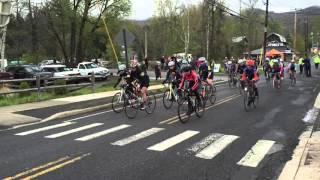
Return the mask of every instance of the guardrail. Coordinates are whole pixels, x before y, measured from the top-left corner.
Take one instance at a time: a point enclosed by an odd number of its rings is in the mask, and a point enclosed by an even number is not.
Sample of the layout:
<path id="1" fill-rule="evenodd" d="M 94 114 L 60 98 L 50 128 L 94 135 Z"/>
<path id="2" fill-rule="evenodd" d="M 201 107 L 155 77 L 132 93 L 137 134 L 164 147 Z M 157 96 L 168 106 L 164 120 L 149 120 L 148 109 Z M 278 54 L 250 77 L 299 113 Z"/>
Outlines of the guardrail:
<path id="1" fill-rule="evenodd" d="M 31 82 L 35 82 L 35 87 L 26 89 L 11 90 L 7 92 L 0 92 L 0 96 L 4 95 L 21 93 L 26 92 L 37 92 L 38 96 L 38 100 L 41 100 L 41 92 L 43 92 L 52 89 L 64 88 L 83 87 L 91 86 L 93 94 L 95 92 L 95 88 L 96 84 L 95 79 L 98 78 L 103 78 L 103 76 L 95 75 L 93 72 L 91 75 L 87 76 L 78 76 L 58 77 L 43 78 L 39 75 L 38 75 L 34 78 L 18 79 L 4 80 L 0 80 L 0 85 L 3 86 L 6 84 L 11 83 Z M 60 85 L 52 85 L 48 86 L 50 80 L 51 81 L 62 79 L 68 81 L 80 79 L 86 79 L 87 77 L 90 81 L 91 82 L 74 84 Z"/>

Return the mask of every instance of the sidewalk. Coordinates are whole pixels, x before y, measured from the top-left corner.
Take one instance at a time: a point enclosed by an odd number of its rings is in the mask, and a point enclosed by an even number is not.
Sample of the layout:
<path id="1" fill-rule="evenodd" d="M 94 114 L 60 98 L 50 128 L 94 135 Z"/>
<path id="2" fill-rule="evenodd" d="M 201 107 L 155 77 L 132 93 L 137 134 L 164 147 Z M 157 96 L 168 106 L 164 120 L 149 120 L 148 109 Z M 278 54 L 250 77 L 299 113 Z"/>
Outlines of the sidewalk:
<path id="1" fill-rule="evenodd" d="M 320 93 L 316 100 L 314 107 L 314 115 L 316 120 L 313 126 L 309 126 L 306 130 L 300 137 L 300 141 L 295 150 L 291 160 L 286 163 L 278 179 L 279 180 L 320 180 L 320 113 L 319 115 L 320 107 Z"/>

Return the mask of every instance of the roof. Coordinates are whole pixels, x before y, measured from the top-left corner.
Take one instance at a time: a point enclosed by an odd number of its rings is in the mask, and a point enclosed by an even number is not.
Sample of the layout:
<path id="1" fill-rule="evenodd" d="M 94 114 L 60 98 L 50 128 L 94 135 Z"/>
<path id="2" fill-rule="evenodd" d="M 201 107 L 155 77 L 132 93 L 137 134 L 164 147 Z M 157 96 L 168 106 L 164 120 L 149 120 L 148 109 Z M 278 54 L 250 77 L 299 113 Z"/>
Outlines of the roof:
<path id="1" fill-rule="evenodd" d="M 66 67 L 66 65 L 60 64 L 53 64 L 51 65 L 45 65 L 40 67 L 45 68 L 51 68 L 62 67 Z"/>
<path id="2" fill-rule="evenodd" d="M 285 37 L 279 34 L 275 33 L 270 33 L 272 34 L 269 34 L 267 38 L 268 38 L 273 35 L 277 36 L 279 38 L 281 42 L 286 43 L 287 42 Z"/>

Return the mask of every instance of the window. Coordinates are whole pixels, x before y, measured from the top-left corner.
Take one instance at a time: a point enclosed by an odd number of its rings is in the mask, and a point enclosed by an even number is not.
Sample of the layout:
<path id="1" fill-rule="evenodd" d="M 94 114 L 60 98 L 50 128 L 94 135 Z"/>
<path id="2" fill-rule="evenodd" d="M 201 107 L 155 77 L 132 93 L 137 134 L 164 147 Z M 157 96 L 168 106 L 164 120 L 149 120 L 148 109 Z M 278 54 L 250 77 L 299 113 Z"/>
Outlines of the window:
<path id="1" fill-rule="evenodd" d="M 87 69 L 99 68 L 98 67 L 96 64 L 92 63 L 91 64 L 87 64 L 85 65 Z"/>
<path id="2" fill-rule="evenodd" d="M 79 69 L 86 69 L 85 66 L 81 64 L 79 67 Z"/>

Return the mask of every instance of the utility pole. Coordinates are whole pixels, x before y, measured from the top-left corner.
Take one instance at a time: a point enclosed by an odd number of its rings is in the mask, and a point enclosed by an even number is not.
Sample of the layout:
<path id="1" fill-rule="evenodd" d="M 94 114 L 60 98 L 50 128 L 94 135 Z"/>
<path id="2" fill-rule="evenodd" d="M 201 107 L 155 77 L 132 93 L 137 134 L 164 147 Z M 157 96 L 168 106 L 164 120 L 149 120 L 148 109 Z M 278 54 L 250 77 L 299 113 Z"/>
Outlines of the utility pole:
<path id="1" fill-rule="evenodd" d="M 294 22 L 294 38 L 293 47 L 295 51 L 296 49 L 296 42 L 297 28 L 297 9 L 295 9 Z"/>
<path id="2" fill-rule="evenodd" d="M 210 7 L 212 7 L 211 11 L 212 15 L 211 16 L 212 20 L 211 29 L 211 47 L 209 47 L 213 50 L 212 51 L 211 57 L 213 60 L 215 52 L 214 43 L 214 38 L 215 22 L 215 12 L 216 0 L 213 0 L 212 6 Z"/>
<path id="3" fill-rule="evenodd" d="M 147 58 L 148 54 L 147 55 L 148 51 L 147 53 L 148 46 L 147 37 L 147 27 L 145 30 L 145 58 Z"/>
<path id="4" fill-rule="evenodd" d="M 269 0 L 266 0 L 266 9 L 265 22 L 264 33 L 264 37 L 263 52 L 263 57 L 262 57 L 265 62 L 266 49 L 267 37 L 268 19 L 268 15 L 269 11 L 268 13 L 269 4 Z"/>
<path id="5" fill-rule="evenodd" d="M 309 34 L 308 30 L 309 32 L 308 27 L 308 22 L 309 24 L 308 20 L 309 22 L 308 17 L 309 16 L 305 15 L 304 25 L 305 25 L 304 29 L 305 33 L 304 31 L 305 35 L 305 54 L 307 57 L 308 53 L 309 46 L 308 43 L 308 39 Z"/>

